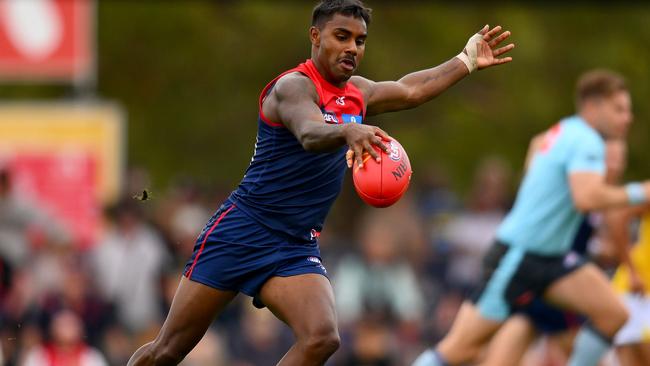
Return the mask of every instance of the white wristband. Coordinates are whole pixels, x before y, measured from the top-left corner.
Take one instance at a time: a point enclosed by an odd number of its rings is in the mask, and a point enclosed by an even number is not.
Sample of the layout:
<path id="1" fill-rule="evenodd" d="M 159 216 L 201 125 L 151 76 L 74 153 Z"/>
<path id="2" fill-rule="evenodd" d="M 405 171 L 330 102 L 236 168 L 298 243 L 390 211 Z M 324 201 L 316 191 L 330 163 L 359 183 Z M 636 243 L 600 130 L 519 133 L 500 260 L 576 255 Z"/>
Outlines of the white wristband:
<path id="1" fill-rule="evenodd" d="M 635 183 L 630 183 L 625 186 L 626 191 L 628 198 L 628 203 L 635 205 L 641 204 L 647 202 L 648 198 L 646 196 L 643 184 L 634 182 Z"/>
<path id="2" fill-rule="evenodd" d="M 483 35 L 476 33 L 469 39 L 464 49 L 460 54 L 456 56 L 458 58 L 465 64 L 468 69 L 469 73 L 471 73 L 476 70 L 478 66 L 477 63 L 478 43 L 483 39 Z"/>
<path id="3" fill-rule="evenodd" d="M 476 67 L 475 63 L 473 64 L 467 55 L 463 52 L 460 53 L 460 54 L 456 56 L 459 59 L 465 64 L 468 69 L 470 74 L 476 69 Z"/>

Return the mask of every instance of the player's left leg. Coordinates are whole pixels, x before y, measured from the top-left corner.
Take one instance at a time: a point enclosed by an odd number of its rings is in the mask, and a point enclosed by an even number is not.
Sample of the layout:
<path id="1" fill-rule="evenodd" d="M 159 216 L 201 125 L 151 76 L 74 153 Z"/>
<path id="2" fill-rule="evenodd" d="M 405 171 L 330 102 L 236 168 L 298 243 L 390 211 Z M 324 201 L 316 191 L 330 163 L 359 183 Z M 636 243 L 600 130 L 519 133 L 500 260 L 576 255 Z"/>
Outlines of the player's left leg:
<path id="1" fill-rule="evenodd" d="M 486 355 L 481 365 L 484 366 L 515 366 L 519 365 L 524 355 L 537 336 L 537 332 L 532 322 L 524 315 L 515 315 L 507 320 L 492 339 L 488 346 Z"/>
<path id="2" fill-rule="evenodd" d="M 511 310 L 508 289 L 512 287 L 522 287 L 522 283 L 516 275 L 525 257 L 525 252 L 518 248 L 514 248 L 498 242 L 493 244 L 484 257 L 483 266 L 484 273 L 481 287 L 472 297 L 472 301 L 465 301 L 459 311 L 450 330 L 435 348 L 423 352 L 414 362 L 411 366 L 438 366 L 457 365 L 474 361 L 505 320 L 509 317 Z"/>
<path id="3" fill-rule="evenodd" d="M 278 364 L 283 366 L 298 365 L 302 366 L 321 365 L 338 349 L 340 341 L 338 331 L 333 292 L 329 280 L 321 274 L 309 273 L 287 277 L 273 277 L 264 284 L 259 293 L 260 300 L 268 307 L 271 312 L 288 325 L 293 331 L 296 338 L 296 342 Z"/>
<path id="4" fill-rule="evenodd" d="M 460 365 L 469 362 L 475 361 L 479 354 L 490 338 L 501 326 L 501 322 L 494 321 L 486 318 L 481 315 L 478 307 L 473 304 L 469 301 L 465 301 L 461 307 L 450 330 L 440 343 L 436 346 L 435 350 L 429 350 L 420 355 L 414 362 L 412 366 L 421 366 Z"/>
<path id="5" fill-rule="evenodd" d="M 138 349 L 128 362 L 128 366 L 171 365 L 177 365 L 192 349 L 202 338 L 213 320 L 236 296 L 238 292 L 230 291 L 222 291 L 182 277 L 172 303 L 171 308 L 162 328 L 154 341 L 146 344 Z"/>

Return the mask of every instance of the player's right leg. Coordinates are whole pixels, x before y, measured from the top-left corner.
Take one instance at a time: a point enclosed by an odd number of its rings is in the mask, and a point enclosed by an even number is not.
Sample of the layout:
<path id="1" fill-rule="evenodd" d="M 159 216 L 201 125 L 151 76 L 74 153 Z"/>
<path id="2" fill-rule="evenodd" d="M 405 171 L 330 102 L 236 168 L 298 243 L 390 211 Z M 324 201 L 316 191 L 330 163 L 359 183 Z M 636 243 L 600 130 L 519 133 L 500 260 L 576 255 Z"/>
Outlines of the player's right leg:
<path id="1" fill-rule="evenodd" d="M 588 317 L 592 325 L 605 336 L 613 338 L 617 331 L 624 325 L 628 318 L 628 312 L 625 306 L 613 289 L 603 272 L 592 264 L 586 264 L 551 284 L 546 291 L 544 295 L 550 302 L 570 309 Z"/>
<path id="2" fill-rule="evenodd" d="M 128 366 L 157 365 L 155 366 L 177 365 L 194 347 L 201 339 L 217 314 L 225 308 L 237 294 L 236 292 L 218 290 L 182 277 L 172 303 L 170 311 L 161 330 L 155 340 L 139 348 L 128 362 Z"/>
<path id="3" fill-rule="evenodd" d="M 614 291 L 604 274 L 594 264 L 586 264 L 555 281 L 545 290 L 545 296 L 549 301 L 589 317 L 589 324 L 582 327 L 576 338 L 575 349 L 568 364 L 584 366 L 596 365 L 610 346 L 613 338 L 619 329 L 624 325 L 628 318 L 628 311 L 623 303 Z"/>
<path id="4" fill-rule="evenodd" d="M 271 278 L 263 286 L 259 294 L 259 298 L 276 316 L 287 324 L 292 330 L 296 339 L 295 343 L 278 364 L 284 366 L 321 366 L 338 349 L 340 341 L 337 326 L 334 296 L 329 280 L 323 275 L 316 273 L 303 273 L 284 277 L 276 276 Z"/>

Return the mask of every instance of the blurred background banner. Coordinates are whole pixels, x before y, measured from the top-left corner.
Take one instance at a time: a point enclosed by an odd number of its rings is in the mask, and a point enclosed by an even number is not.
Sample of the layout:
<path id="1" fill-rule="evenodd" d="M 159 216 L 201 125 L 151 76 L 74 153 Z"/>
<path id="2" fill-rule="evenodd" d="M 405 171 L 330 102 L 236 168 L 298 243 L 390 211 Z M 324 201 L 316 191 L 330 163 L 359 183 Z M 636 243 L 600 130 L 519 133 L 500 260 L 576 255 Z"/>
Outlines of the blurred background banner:
<path id="1" fill-rule="evenodd" d="M 109 104 L 41 103 L 14 103 L 0 105 L 0 162 L 11 174 L 16 194 L 29 201 L 33 205 L 48 211 L 49 216 L 57 219 L 72 234 L 74 242 L 84 248 L 90 245 L 96 238 L 102 206 L 114 200 L 118 194 L 124 162 L 124 141 L 123 114 L 119 107 Z"/>
<path id="2" fill-rule="evenodd" d="M 94 79 L 94 23 L 93 1 L 87 0 L 0 0 L 0 80 L 19 80 L 40 81 L 44 80 L 81 82 L 85 80 Z"/>

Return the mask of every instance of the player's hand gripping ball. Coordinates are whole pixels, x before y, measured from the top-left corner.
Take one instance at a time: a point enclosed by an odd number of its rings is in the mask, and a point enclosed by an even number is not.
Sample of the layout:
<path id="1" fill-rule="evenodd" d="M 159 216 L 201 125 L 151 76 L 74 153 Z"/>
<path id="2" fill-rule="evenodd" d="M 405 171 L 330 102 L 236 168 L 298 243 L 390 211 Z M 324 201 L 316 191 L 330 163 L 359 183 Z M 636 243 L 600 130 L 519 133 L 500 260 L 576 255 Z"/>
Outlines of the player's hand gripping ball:
<path id="1" fill-rule="evenodd" d="M 411 166 L 407 155 L 404 149 L 394 138 L 389 141 L 384 141 L 388 148 L 388 152 L 385 152 L 375 145 L 371 146 L 380 154 L 381 159 L 379 163 L 367 153 L 363 153 L 363 164 L 362 168 L 355 164 L 353 170 L 353 178 L 354 186 L 359 196 L 368 204 L 380 208 L 389 206 L 397 202 L 404 194 L 407 190 L 409 185 L 412 173 Z"/>

